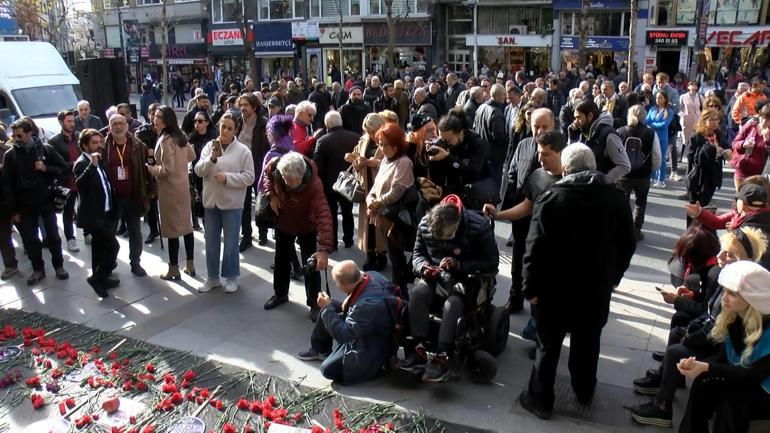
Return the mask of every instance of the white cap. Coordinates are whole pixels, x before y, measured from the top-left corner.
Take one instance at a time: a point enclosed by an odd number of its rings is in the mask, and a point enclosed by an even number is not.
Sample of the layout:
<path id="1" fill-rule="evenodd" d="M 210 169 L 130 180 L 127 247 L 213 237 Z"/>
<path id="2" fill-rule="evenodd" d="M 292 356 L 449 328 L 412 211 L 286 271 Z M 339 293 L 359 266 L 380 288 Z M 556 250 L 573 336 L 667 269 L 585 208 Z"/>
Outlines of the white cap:
<path id="1" fill-rule="evenodd" d="M 718 280 L 719 284 L 723 287 L 739 294 L 755 309 L 764 315 L 770 314 L 770 272 L 760 265 L 754 262 L 748 261 L 739 261 L 728 265 L 720 272 Z"/>

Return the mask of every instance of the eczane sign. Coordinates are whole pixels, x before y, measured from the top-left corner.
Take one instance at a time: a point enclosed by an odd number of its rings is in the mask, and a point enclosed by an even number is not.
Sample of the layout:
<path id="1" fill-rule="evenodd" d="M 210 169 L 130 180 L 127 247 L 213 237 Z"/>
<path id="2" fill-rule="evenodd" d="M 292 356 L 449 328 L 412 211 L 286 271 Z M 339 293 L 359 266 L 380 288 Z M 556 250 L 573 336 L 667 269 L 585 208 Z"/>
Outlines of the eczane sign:
<path id="1" fill-rule="evenodd" d="M 212 39 L 212 46 L 243 46 L 243 41 L 240 29 L 236 28 L 232 28 L 230 29 L 220 29 L 211 31 Z"/>

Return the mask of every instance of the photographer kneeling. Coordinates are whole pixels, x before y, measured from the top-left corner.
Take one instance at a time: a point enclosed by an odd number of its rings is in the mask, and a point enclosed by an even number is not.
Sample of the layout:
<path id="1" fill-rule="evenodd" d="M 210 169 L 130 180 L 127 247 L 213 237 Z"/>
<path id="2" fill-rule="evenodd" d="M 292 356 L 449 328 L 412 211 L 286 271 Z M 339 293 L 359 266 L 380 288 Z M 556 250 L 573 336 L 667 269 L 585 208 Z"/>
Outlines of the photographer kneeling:
<path id="1" fill-rule="evenodd" d="M 299 358 L 306 361 L 323 360 L 320 368 L 324 377 L 347 384 L 357 383 L 373 379 L 380 373 L 393 354 L 392 338 L 399 307 L 399 300 L 392 290 L 394 286 L 382 274 L 372 271 L 363 274 L 352 260 L 345 260 L 336 265 L 332 270 L 332 278 L 343 293 L 347 295 L 344 301 L 332 300 L 324 291 L 318 294 L 317 305 L 321 308 L 320 319 L 316 324 L 311 337 L 311 349 L 298 354 Z M 339 343 L 332 352 L 333 341 Z"/>
<path id="2" fill-rule="evenodd" d="M 410 293 L 409 316 L 411 331 L 416 347 L 406 354 L 406 358 L 399 363 L 399 368 L 406 371 L 425 368 L 422 382 L 439 382 L 448 380 L 449 373 L 447 352 L 451 351 L 455 338 L 455 329 L 467 302 L 473 302 L 464 295 L 473 291 L 465 289 L 478 282 L 467 275 L 474 273 L 496 274 L 498 270 L 499 254 L 491 222 L 477 212 L 466 210 L 458 196 L 449 194 L 420 221 L 413 254 L 413 270 L 419 277 Z M 426 367 L 427 355 L 423 345 L 429 339 L 429 315 L 436 300 L 444 300 L 441 325 L 436 346 L 436 354 Z"/>

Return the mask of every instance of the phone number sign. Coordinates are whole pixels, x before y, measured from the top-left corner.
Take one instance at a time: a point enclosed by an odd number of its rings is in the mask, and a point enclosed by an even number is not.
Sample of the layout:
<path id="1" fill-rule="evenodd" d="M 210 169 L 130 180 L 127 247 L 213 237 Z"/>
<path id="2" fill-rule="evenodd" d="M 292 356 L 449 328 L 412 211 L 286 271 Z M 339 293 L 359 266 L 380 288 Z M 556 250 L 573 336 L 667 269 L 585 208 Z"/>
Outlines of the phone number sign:
<path id="1" fill-rule="evenodd" d="M 669 46 L 683 46 L 687 45 L 688 39 L 688 31 L 681 30 L 683 31 L 652 30 L 646 32 L 646 45 Z"/>

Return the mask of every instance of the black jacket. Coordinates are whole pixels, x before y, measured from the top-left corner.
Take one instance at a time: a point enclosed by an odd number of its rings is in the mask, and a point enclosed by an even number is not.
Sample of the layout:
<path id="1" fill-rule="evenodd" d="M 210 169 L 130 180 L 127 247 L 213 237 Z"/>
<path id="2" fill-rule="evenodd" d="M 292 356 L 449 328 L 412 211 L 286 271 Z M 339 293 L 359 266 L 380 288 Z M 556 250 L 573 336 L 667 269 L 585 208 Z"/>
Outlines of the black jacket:
<path id="1" fill-rule="evenodd" d="M 551 110 L 555 117 L 559 116 L 563 104 L 561 94 L 558 90 L 555 91 L 551 90 L 547 90 L 546 101 L 545 99 L 544 107 Z"/>
<path id="2" fill-rule="evenodd" d="M 537 315 L 538 323 L 549 323 L 564 327 L 589 326 L 603 326 L 608 318 L 610 298 L 613 287 L 619 284 L 635 251 L 635 242 L 632 218 L 627 198 L 599 172 L 587 171 L 568 175 L 555 183 L 539 197 L 534 206 L 523 262 L 523 294 L 528 300 L 538 296 Z"/>
<path id="3" fill-rule="evenodd" d="M 538 159 L 537 145 L 531 137 L 528 137 L 519 142 L 511 156 L 506 173 L 508 180 L 506 191 L 501 191 L 501 195 L 504 199 L 503 208 L 508 208 L 520 203 L 524 200 L 523 187 L 527 179 L 540 165 Z"/>
<path id="4" fill-rule="evenodd" d="M 381 97 L 383 93 L 383 89 L 381 86 L 376 88 L 376 89 L 372 87 L 368 87 L 364 90 L 363 95 L 363 100 L 369 107 L 373 107 L 374 101 Z"/>
<path id="5" fill-rule="evenodd" d="M 448 112 L 447 105 L 444 96 L 444 94 L 439 91 L 438 93 L 434 94 L 427 92 L 427 99 L 435 105 L 439 116 L 439 118 Z"/>
<path id="6" fill-rule="evenodd" d="M 624 97 L 618 95 L 617 101 L 613 109 L 611 114 L 613 118 L 613 127 L 617 129 L 623 126 L 627 125 L 627 121 L 628 107 L 627 103 Z M 604 105 L 606 102 L 606 98 L 602 98 L 602 103 L 598 105 L 600 110 L 604 111 Z"/>
<path id="7" fill-rule="evenodd" d="M 250 149 L 254 165 L 254 173 L 261 173 L 263 161 L 266 154 L 270 147 L 267 136 L 266 127 L 268 120 L 261 116 L 257 115 L 257 119 L 255 125 L 252 135 L 251 143 L 243 143 Z M 239 115 L 237 123 L 235 136 L 237 137 L 241 132 L 243 125 L 243 117 Z"/>
<path id="8" fill-rule="evenodd" d="M 574 111 L 575 105 L 571 100 L 561 107 L 559 115 L 559 121 L 562 133 L 565 137 L 569 137 L 569 126 L 573 123 L 574 119 Z"/>
<path id="9" fill-rule="evenodd" d="M 477 212 L 463 209 L 460 225 L 454 237 L 448 240 L 440 240 L 433 237 L 428 225 L 428 216 L 423 217 L 418 226 L 412 259 L 413 269 L 416 275 L 421 275 L 423 263 L 437 267 L 444 257 L 452 257 L 460 263 L 459 276 L 463 276 L 474 273 L 497 274 L 499 263 L 499 252 L 495 238 L 493 227 L 490 221 Z"/>
<path id="10" fill-rule="evenodd" d="M 642 144 L 642 152 L 646 158 L 642 167 L 636 169 L 632 169 L 624 178 L 632 179 L 649 178 L 653 170 L 652 163 L 652 157 L 655 134 L 653 129 L 641 123 L 634 127 L 628 126 L 623 126 L 616 130 L 625 146 L 626 141 L 628 137 L 635 137 L 640 139 Z"/>
<path id="11" fill-rule="evenodd" d="M 703 135 L 699 133 L 693 134 L 687 147 L 687 158 L 688 162 L 687 183 L 688 194 L 691 201 L 701 198 L 711 197 L 718 188 L 721 188 L 723 175 L 722 166 L 723 158 L 717 158 L 717 148 L 711 145 Z M 716 140 L 720 150 L 730 149 L 730 143 L 726 141 L 725 133 L 720 130 L 716 130 Z"/>
<path id="12" fill-rule="evenodd" d="M 445 99 L 448 110 L 450 110 L 455 107 L 458 98 L 460 94 L 465 88 L 460 82 L 456 82 L 453 86 L 448 87 L 446 91 L 446 95 Z"/>
<path id="13" fill-rule="evenodd" d="M 509 141 L 504 112 L 506 106 L 490 101 L 478 107 L 476 112 L 473 124 L 475 129 L 481 137 L 481 139 L 489 144 L 491 150 L 496 153 L 505 153 L 508 147 Z"/>
<path id="14" fill-rule="evenodd" d="M 339 89 L 341 90 L 336 94 L 330 94 L 333 107 L 338 110 L 344 105 L 345 105 L 348 99 L 348 92 L 343 89 Z"/>
<path id="15" fill-rule="evenodd" d="M 479 106 L 474 100 L 470 96 L 463 107 L 463 111 L 464 110 L 469 122 L 475 120 L 475 116 Z"/>
<path id="16" fill-rule="evenodd" d="M 429 177 L 434 183 L 442 188 L 443 195 L 454 194 L 463 195 L 463 187 L 487 176 L 487 161 L 489 157 L 489 146 L 473 130 L 465 130 L 463 142 L 454 147 L 449 146 L 449 155 L 441 161 L 429 161 Z"/>
<path id="17" fill-rule="evenodd" d="M 331 98 L 328 92 L 321 92 L 314 90 L 308 97 L 308 101 L 315 103 L 316 107 L 316 113 L 313 120 L 313 125 L 314 129 L 320 129 L 324 128 L 324 118 L 331 108 Z"/>
<path id="18" fill-rule="evenodd" d="M 102 120 L 98 117 L 93 115 L 89 115 L 89 123 L 88 128 L 92 129 L 101 130 L 104 126 Z M 74 130 L 76 133 L 86 129 L 80 116 L 75 115 L 75 125 Z"/>
<path id="19" fill-rule="evenodd" d="M 373 102 L 373 112 L 378 113 L 384 110 L 389 110 L 393 111 L 397 113 L 398 109 L 396 105 L 396 101 L 394 97 L 387 99 L 385 98 L 384 94 Z"/>
<path id="20" fill-rule="evenodd" d="M 203 149 L 206 144 L 210 141 L 217 137 L 216 129 L 210 126 L 207 130 L 205 134 L 201 135 L 195 130 L 187 136 L 188 141 L 193 147 L 195 151 L 195 158 L 192 162 L 190 166 L 195 167 L 200 158 Z"/>
<path id="21" fill-rule="evenodd" d="M 41 143 L 38 138 L 34 138 L 34 144 L 30 147 L 22 147 L 18 142 L 14 142 L 13 146 L 5 155 L 2 174 L 3 178 L 4 198 L 7 204 L 9 213 L 14 214 L 26 209 L 41 211 L 51 211 L 53 207 L 51 188 L 62 175 L 70 171 L 69 166 L 53 146 Z M 37 160 L 42 160 L 47 168 L 44 172 L 34 170 L 34 165 Z"/>
<path id="22" fill-rule="evenodd" d="M 89 230 L 93 230 L 101 228 L 107 228 L 113 226 L 113 211 L 105 212 L 105 189 L 98 171 L 97 167 L 92 164 L 89 157 L 81 153 L 74 166 L 74 173 L 79 193 L 79 200 L 77 226 Z M 112 189 L 103 166 L 103 161 L 98 162 L 104 176 L 104 183 L 106 184 L 109 203 L 112 204 Z"/>
<path id="23" fill-rule="evenodd" d="M 363 121 L 367 114 L 372 112 L 370 106 L 361 101 L 358 103 L 354 103 L 353 100 L 348 100 L 346 104 L 341 107 L 339 111 L 342 119 L 344 129 L 354 132 L 360 135 L 363 133 Z"/>
<path id="24" fill-rule="evenodd" d="M 332 191 L 332 187 L 341 171 L 347 170 L 350 165 L 344 158 L 346 153 L 352 153 L 358 142 L 360 136 L 354 132 L 348 131 L 341 126 L 332 128 L 316 142 L 313 159 L 316 164 L 318 174 L 324 186 L 324 189 L 327 194 Z"/>
<path id="25" fill-rule="evenodd" d="M 192 132 L 194 128 L 194 118 L 198 111 L 204 110 L 200 108 L 196 104 L 184 117 L 182 123 L 181 128 L 184 133 L 188 134 Z M 152 144 L 154 147 L 155 143 Z"/>

